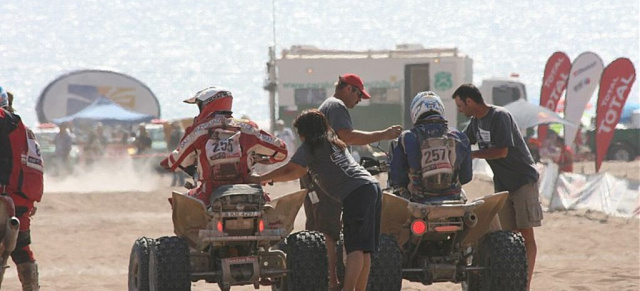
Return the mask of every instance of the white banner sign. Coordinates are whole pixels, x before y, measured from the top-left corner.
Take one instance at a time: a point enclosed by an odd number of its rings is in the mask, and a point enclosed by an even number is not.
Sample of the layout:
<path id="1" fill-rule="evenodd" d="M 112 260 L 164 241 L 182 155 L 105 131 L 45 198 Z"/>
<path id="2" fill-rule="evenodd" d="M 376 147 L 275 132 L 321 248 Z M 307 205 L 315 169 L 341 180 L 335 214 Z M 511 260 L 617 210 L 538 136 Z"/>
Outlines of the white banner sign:
<path id="1" fill-rule="evenodd" d="M 574 124 L 578 125 L 586 107 L 599 83 L 604 66 L 600 57 L 594 53 L 590 52 L 586 52 L 579 55 L 574 61 L 572 65 L 567 85 L 566 101 L 564 112 L 566 120 Z M 564 132 L 565 143 L 572 146 L 579 127 L 565 127 Z"/>

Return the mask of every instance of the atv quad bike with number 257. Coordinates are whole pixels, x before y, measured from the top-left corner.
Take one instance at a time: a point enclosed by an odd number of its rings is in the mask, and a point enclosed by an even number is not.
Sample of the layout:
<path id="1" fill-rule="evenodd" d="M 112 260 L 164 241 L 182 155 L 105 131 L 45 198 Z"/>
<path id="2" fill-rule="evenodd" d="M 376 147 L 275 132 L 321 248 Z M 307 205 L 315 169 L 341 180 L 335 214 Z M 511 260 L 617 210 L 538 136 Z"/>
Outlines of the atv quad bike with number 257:
<path id="1" fill-rule="evenodd" d="M 527 283 L 527 262 L 523 236 L 517 232 L 500 230 L 499 221 L 496 214 L 503 207 L 509 192 L 501 192 L 482 197 L 473 201 L 455 200 L 429 204 L 416 203 L 390 193 L 384 193 L 381 222 L 380 250 L 372 256 L 372 263 L 368 286 L 368 290 L 392 291 L 401 289 L 403 279 L 428 285 L 439 282 L 461 283 L 463 290 L 472 291 L 480 290 L 493 291 L 511 290 L 518 291 L 525 290 Z M 338 256 L 340 261 L 344 255 L 340 250 Z M 341 275 L 344 265 L 338 264 Z M 339 247 L 342 251 L 342 243 L 338 242 Z"/>
<path id="2" fill-rule="evenodd" d="M 385 191 L 383 195 L 379 244 L 380 248 L 378 252 L 373 254 L 367 290 L 393 291 L 402 289 L 402 279 L 429 285 L 439 282 L 461 283 L 463 291 L 488 291 L 525 290 L 527 285 L 527 260 L 523 236 L 517 232 L 502 230 L 497 214 L 504 205 L 508 197 L 509 192 L 501 192 L 484 196 L 468 202 L 464 194 L 460 200 L 446 200 L 435 203 L 418 203 Z M 370 160 L 362 164 L 367 170 L 374 169 L 374 173 L 388 170 L 386 160 Z M 338 262 L 344 262 L 343 241 L 339 240 L 337 246 Z M 344 264 L 338 264 L 338 277 L 344 277 Z M 402 189 L 393 189 L 394 193 L 402 192 Z M 378 148 L 379 144 L 371 144 Z"/>

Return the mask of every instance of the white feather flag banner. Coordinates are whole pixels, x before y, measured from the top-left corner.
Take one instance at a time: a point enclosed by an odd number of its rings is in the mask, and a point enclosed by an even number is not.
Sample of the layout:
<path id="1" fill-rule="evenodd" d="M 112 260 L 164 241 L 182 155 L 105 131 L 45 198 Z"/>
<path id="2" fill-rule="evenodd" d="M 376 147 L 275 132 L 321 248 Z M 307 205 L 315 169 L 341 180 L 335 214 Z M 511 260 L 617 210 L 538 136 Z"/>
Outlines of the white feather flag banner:
<path id="1" fill-rule="evenodd" d="M 592 52 L 584 52 L 577 57 L 574 61 L 571 68 L 567 84 L 566 103 L 564 114 L 567 121 L 574 124 L 580 124 L 580 120 L 585 110 L 587 104 L 590 100 L 600 80 L 604 66 L 600 57 L 596 54 Z M 565 127 L 564 132 L 564 137 L 567 145 L 572 145 L 577 133 L 579 127 Z"/>

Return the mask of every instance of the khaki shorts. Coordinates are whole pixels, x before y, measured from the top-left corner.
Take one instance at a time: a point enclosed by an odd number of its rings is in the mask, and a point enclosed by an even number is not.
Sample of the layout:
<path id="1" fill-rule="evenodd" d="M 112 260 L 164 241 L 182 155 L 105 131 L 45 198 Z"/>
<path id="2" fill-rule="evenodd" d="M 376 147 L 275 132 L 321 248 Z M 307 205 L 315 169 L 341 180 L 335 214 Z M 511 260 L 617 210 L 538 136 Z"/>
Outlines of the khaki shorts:
<path id="1" fill-rule="evenodd" d="M 503 207 L 499 213 L 500 222 L 503 229 L 507 230 L 524 229 L 541 226 L 541 222 L 543 218 L 542 208 L 539 199 L 538 186 L 536 182 L 531 182 L 522 186 L 514 191 L 510 191 L 508 198 Z"/>
<path id="2" fill-rule="evenodd" d="M 309 192 L 313 191 L 319 200 L 316 203 L 312 203 L 309 193 L 305 196 L 304 207 L 306 218 L 305 228 L 308 230 L 317 231 L 321 232 L 331 237 L 335 240 L 339 240 L 342 223 L 341 224 L 342 205 L 341 201 L 334 197 L 330 196 L 324 192 L 316 185 L 310 185 L 309 175 L 305 175 L 301 180 L 301 187 L 307 189 L 314 189 Z"/>

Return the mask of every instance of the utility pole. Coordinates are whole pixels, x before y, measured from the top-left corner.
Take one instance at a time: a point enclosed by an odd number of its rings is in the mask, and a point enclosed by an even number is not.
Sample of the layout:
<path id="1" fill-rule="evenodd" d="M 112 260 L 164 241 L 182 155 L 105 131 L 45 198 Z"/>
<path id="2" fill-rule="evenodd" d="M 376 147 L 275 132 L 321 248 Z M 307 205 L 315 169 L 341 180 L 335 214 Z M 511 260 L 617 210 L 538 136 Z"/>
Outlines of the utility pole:
<path id="1" fill-rule="evenodd" d="M 276 114 L 276 93 L 278 85 L 277 83 L 276 64 L 275 50 L 275 46 L 271 46 L 269 49 L 269 61 L 266 63 L 267 67 L 267 78 L 263 87 L 267 91 L 269 92 L 269 103 L 270 125 L 270 130 L 272 134 L 275 130 Z"/>

